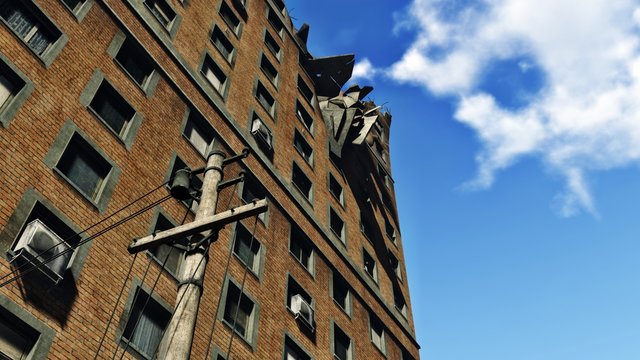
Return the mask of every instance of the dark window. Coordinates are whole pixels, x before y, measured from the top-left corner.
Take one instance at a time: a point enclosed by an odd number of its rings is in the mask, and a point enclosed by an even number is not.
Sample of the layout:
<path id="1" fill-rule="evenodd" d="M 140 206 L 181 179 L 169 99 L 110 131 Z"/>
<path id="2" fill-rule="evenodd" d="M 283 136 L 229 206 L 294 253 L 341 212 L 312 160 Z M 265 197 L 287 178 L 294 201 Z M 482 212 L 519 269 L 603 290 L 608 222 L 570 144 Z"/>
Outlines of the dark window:
<path id="1" fill-rule="evenodd" d="M 290 276 L 289 276 L 288 280 L 287 293 L 287 307 L 293 310 L 292 306 L 296 296 L 300 295 L 307 304 L 312 305 L 313 301 L 312 297 L 303 289 L 301 285 Z"/>
<path id="2" fill-rule="evenodd" d="M 154 66 L 152 60 L 144 53 L 139 45 L 134 40 L 127 38 L 121 47 L 115 59 L 133 79 L 137 84 L 144 88 L 154 71 Z"/>
<path id="3" fill-rule="evenodd" d="M 378 172 L 384 183 L 386 187 L 390 188 L 390 180 L 388 175 L 386 171 L 382 165 L 380 164 L 378 164 Z"/>
<path id="4" fill-rule="evenodd" d="M 233 251 L 236 256 L 250 269 L 255 273 L 259 273 L 261 244 L 240 222 L 237 226 L 237 230 L 235 236 Z"/>
<path id="5" fill-rule="evenodd" d="M 219 94 L 223 95 L 225 91 L 227 81 L 227 77 L 223 71 L 214 61 L 208 54 L 205 57 L 202 67 L 201 72 L 207 80 Z"/>
<path id="6" fill-rule="evenodd" d="M 68 8 L 74 12 L 78 10 L 86 1 L 87 0 L 62 0 L 62 1 Z"/>
<path id="7" fill-rule="evenodd" d="M 0 0 L 0 16 L 16 35 L 22 39 L 38 56 L 42 55 L 56 40 L 62 36 L 61 32 L 55 28 L 55 26 L 46 19 L 39 9 L 29 1 Z"/>
<path id="8" fill-rule="evenodd" d="M 305 100 L 310 104 L 312 104 L 314 94 L 310 87 L 304 81 L 301 76 L 298 76 L 297 82 L 297 86 L 299 91 Z"/>
<path id="9" fill-rule="evenodd" d="M 127 131 L 135 113 L 135 111 L 117 91 L 115 88 L 106 81 L 102 81 L 89 106 L 89 107 L 110 129 L 121 138 L 126 137 Z"/>
<path id="10" fill-rule="evenodd" d="M 294 146 L 307 163 L 311 165 L 313 164 L 313 149 L 311 146 L 302 135 L 302 134 L 295 129 L 294 138 Z"/>
<path id="11" fill-rule="evenodd" d="M 344 244 L 345 240 L 345 231 L 344 222 L 339 216 L 333 209 L 334 208 L 330 208 L 330 227 L 333 233 L 340 238 L 340 239 Z"/>
<path id="12" fill-rule="evenodd" d="M 298 100 L 296 100 L 296 114 L 298 118 L 299 119 L 300 119 L 307 129 L 311 132 L 313 131 L 313 118 L 306 110 Z"/>
<path id="13" fill-rule="evenodd" d="M 284 356 L 284 360 L 311 360 L 311 357 L 307 354 L 288 336 L 286 336 L 285 341 Z"/>
<path id="14" fill-rule="evenodd" d="M 369 313 L 370 327 L 371 342 L 383 353 L 386 353 L 385 335 L 385 331 L 384 326 L 380 320 L 376 318 L 373 314 Z"/>
<path id="15" fill-rule="evenodd" d="M 284 2 L 281 0 L 273 0 L 273 2 L 276 7 L 280 12 L 284 14 L 286 12 L 286 8 Z"/>
<path id="16" fill-rule="evenodd" d="M 165 28 L 169 29 L 177 16 L 175 12 L 169 5 L 165 0 L 145 0 L 144 3 L 149 9 L 154 16 Z"/>
<path id="17" fill-rule="evenodd" d="M 351 308 L 350 289 L 349 285 L 343 277 L 334 271 L 333 274 L 333 282 L 332 286 L 333 298 L 336 303 L 346 312 L 349 313 Z"/>
<path id="18" fill-rule="evenodd" d="M 129 317 L 122 335 L 122 340 L 129 343 L 130 347 L 139 352 L 147 358 L 153 357 L 159 344 L 164 331 L 171 317 L 171 312 L 165 308 L 152 297 L 143 290 L 137 287 L 134 302 L 131 308 Z"/>
<path id="19" fill-rule="evenodd" d="M 85 140 L 77 134 L 74 134 L 66 147 L 55 168 L 61 173 L 81 192 L 86 196 L 94 201 L 99 198 L 105 180 L 108 176 L 113 166 L 106 160 Z"/>
<path id="20" fill-rule="evenodd" d="M 183 134 L 185 137 L 195 148 L 201 155 L 206 156 L 208 151 L 215 141 L 216 134 L 213 128 L 205 118 L 196 111 L 192 109 L 189 114 Z"/>
<path id="21" fill-rule="evenodd" d="M 367 216 L 362 212 L 360 212 L 360 224 L 361 230 L 362 232 L 369 241 L 373 242 L 374 238 L 374 222 L 367 218 Z"/>
<path id="22" fill-rule="evenodd" d="M 177 277 L 181 262 L 184 256 L 184 249 L 178 245 L 174 246 L 162 244 L 149 250 L 153 257 L 158 263 L 163 264 L 164 262 L 164 269 L 174 276 Z M 160 213 L 154 226 L 154 232 L 158 232 L 174 228 L 175 226 L 170 220 Z"/>
<path id="23" fill-rule="evenodd" d="M 282 38 L 284 35 L 284 25 L 283 23 L 276 12 L 270 6 L 268 12 L 267 18 L 268 16 L 268 20 L 273 27 L 277 34 Z"/>
<path id="24" fill-rule="evenodd" d="M 275 101 L 274 97 L 270 94 L 266 88 L 262 83 L 258 81 L 255 95 L 258 101 L 267 111 L 267 112 L 273 116 L 275 115 Z"/>
<path id="25" fill-rule="evenodd" d="M 238 35 L 240 28 L 240 20 L 233 12 L 231 8 L 225 1 L 223 1 L 220 8 L 219 13 L 225 22 L 236 35 Z"/>
<path id="26" fill-rule="evenodd" d="M 281 48 L 275 39 L 269 32 L 270 31 L 265 31 L 265 36 L 264 41 L 266 46 L 277 59 L 280 59 L 281 53 Z"/>
<path id="27" fill-rule="evenodd" d="M 334 324 L 333 330 L 334 340 L 333 348 L 334 352 L 334 356 L 339 360 L 352 360 L 352 344 L 351 340 L 348 335 L 341 330 L 338 326 Z"/>
<path id="28" fill-rule="evenodd" d="M 377 270 L 377 266 L 376 262 L 370 254 L 365 250 L 363 250 L 363 263 L 365 272 L 376 282 L 378 281 Z"/>
<path id="29" fill-rule="evenodd" d="M 266 199 L 266 190 L 254 177 L 250 175 L 246 175 L 243 184 L 241 197 L 244 203 L 249 203 L 255 200 Z M 266 216 L 267 212 L 260 213 L 257 217 L 264 222 L 266 220 Z"/>
<path id="30" fill-rule="evenodd" d="M 263 53 L 261 60 L 260 67 L 263 72 L 271 82 L 272 84 L 277 85 L 278 81 L 278 72 L 274 66 L 267 58 Z"/>
<path id="31" fill-rule="evenodd" d="M 251 132 L 254 137 L 258 142 L 262 149 L 268 153 L 266 154 L 271 154 L 273 149 L 273 139 L 271 131 L 266 126 L 264 122 L 254 112 L 253 116 Z"/>
<path id="32" fill-rule="evenodd" d="M 396 308 L 406 319 L 407 316 L 407 307 L 406 302 L 400 290 L 395 287 L 394 287 L 393 291 L 394 297 L 394 304 Z"/>
<path id="33" fill-rule="evenodd" d="M 310 271 L 313 271 L 313 257 L 314 251 L 313 245 L 311 241 L 308 237 L 298 226 L 292 225 L 289 248 L 290 251 L 297 260 L 306 268 Z"/>
<path id="34" fill-rule="evenodd" d="M 342 185 L 338 182 L 336 178 L 330 173 L 329 176 L 329 189 L 332 195 L 338 200 L 340 204 L 344 205 L 344 194 Z"/>
<path id="35" fill-rule="evenodd" d="M 394 243 L 396 243 L 396 233 L 395 229 L 389 220 L 385 218 L 385 231 L 388 237 L 389 236 L 391 238 Z"/>
<path id="36" fill-rule="evenodd" d="M 390 264 L 395 273 L 398 278 L 398 279 L 402 280 L 402 273 L 399 260 L 390 252 L 388 254 Z"/>
<path id="37" fill-rule="evenodd" d="M 296 187 L 308 200 L 312 200 L 312 185 L 313 185 L 311 181 L 305 173 L 300 169 L 298 165 L 294 163 L 292 173 L 292 182 Z"/>
<path id="38" fill-rule="evenodd" d="M 254 324 L 254 313 L 255 305 L 248 296 L 240 292 L 240 289 L 233 283 L 229 281 L 226 297 L 223 320 L 227 323 L 241 336 L 246 339 L 250 340 Z"/>
<path id="39" fill-rule="evenodd" d="M 227 61 L 231 61 L 233 56 L 234 50 L 234 46 L 225 35 L 221 29 L 216 25 L 213 30 L 211 36 L 211 40 L 214 45 Z"/>
<path id="40" fill-rule="evenodd" d="M 8 105 L 16 94 L 25 86 L 25 82 L 21 79 L 7 66 L 2 62 L 0 62 L 0 112 Z"/>
<path id="41" fill-rule="evenodd" d="M 0 308 L 0 359 L 28 359 L 40 336 L 38 332 L 23 321 L 3 308 Z"/>

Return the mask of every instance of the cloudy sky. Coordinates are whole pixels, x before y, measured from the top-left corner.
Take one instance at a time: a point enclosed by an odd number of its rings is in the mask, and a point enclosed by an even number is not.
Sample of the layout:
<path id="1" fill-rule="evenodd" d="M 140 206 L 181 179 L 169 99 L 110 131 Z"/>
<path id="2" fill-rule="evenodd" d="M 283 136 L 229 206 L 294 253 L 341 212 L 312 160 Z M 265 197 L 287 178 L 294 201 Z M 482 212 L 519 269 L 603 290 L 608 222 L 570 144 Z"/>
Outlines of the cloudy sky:
<path id="1" fill-rule="evenodd" d="M 498 0 L 328 1 L 288 0 L 288 7 L 297 24 L 310 23 L 310 50 L 318 56 L 355 52 L 357 60 L 353 81 L 376 88 L 371 97 L 393 113 L 391 156 L 418 338 L 423 347 L 422 356 L 428 360 L 461 359 L 616 359 L 640 359 L 640 235 L 640 177 L 637 169 L 640 157 L 640 2 L 627 0 Z"/>

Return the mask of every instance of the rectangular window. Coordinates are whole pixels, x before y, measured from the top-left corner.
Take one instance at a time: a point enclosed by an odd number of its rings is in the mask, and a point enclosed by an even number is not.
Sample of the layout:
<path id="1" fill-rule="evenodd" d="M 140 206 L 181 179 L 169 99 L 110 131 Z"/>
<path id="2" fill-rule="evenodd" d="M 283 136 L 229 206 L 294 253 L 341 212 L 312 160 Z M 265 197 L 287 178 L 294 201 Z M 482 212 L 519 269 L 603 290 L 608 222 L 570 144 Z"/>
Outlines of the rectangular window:
<path id="1" fill-rule="evenodd" d="M 300 93 L 306 101 L 310 104 L 312 104 L 314 95 L 312 90 L 311 89 L 302 78 L 299 74 L 298 76 L 297 81 L 297 87 Z"/>
<path id="2" fill-rule="evenodd" d="M 171 312 L 164 307 L 146 292 L 139 287 L 137 287 L 132 307 L 122 336 L 122 340 L 129 343 L 129 346 L 147 358 L 152 358 L 155 353 L 165 329 L 168 324 L 171 317 Z"/>
<path id="3" fill-rule="evenodd" d="M 275 57 L 279 60 L 281 59 L 281 48 L 278 43 L 275 39 L 269 32 L 265 30 L 265 35 L 264 42 L 266 46 Z"/>
<path id="4" fill-rule="evenodd" d="M 376 261 L 374 259 L 367 251 L 363 249 L 363 263 L 365 272 L 377 283 L 378 282 L 377 267 Z"/>
<path id="5" fill-rule="evenodd" d="M 243 183 L 241 197 L 245 204 L 250 203 L 255 200 L 265 199 L 267 194 L 265 188 L 251 175 L 247 174 Z M 266 221 L 266 216 L 267 212 L 264 212 L 260 214 L 259 213 L 258 218 L 264 222 Z"/>
<path id="6" fill-rule="evenodd" d="M 313 165 L 313 149 L 303 136 L 298 130 L 295 130 L 294 137 L 294 146 L 299 153 L 305 160 L 309 165 Z"/>
<path id="7" fill-rule="evenodd" d="M 353 352 L 351 340 L 347 334 L 343 331 L 335 324 L 333 326 L 333 346 L 334 356 L 339 360 L 352 360 L 353 357 L 352 350 Z"/>
<path id="8" fill-rule="evenodd" d="M 215 131 L 208 121 L 194 109 L 191 109 L 188 116 L 183 133 L 183 135 L 194 147 L 201 155 L 206 157 L 214 142 L 216 135 Z"/>
<path id="9" fill-rule="evenodd" d="M 311 357 L 287 335 L 285 338 L 284 360 L 311 360 Z"/>
<path id="10" fill-rule="evenodd" d="M 211 40 L 213 44 L 216 48 L 226 60 L 230 62 L 232 61 L 235 49 L 233 45 L 220 28 L 216 25 L 213 30 L 211 36 Z"/>
<path id="11" fill-rule="evenodd" d="M 96 201 L 100 196 L 105 180 L 109 175 L 112 165 L 97 152 L 89 143 L 76 133 L 72 137 L 55 167 L 58 171 L 82 193 L 91 200 Z"/>
<path id="12" fill-rule="evenodd" d="M 351 310 L 351 293 L 350 287 L 346 281 L 341 275 L 335 271 L 333 272 L 332 287 L 332 294 L 333 298 L 336 303 L 340 307 L 349 314 Z"/>
<path id="13" fill-rule="evenodd" d="M 0 312 L 0 359 L 26 359 L 31 358 L 32 353 L 40 336 L 38 332 L 16 316 L 2 308 Z"/>
<path id="14" fill-rule="evenodd" d="M 262 71 L 275 87 L 278 83 L 278 72 L 276 68 L 274 66 L 267 58 L 263 53 L 261 57 L 260 67 Z"/>
<path id="15" fill-rule="evenodd" d="M 223 71 L 214 61 L 207 53 L 202 66 L 201 72 L 207 80 L 220 95 L 224 96 L 227 80 L 227 76 Z"/>
<path id="16" fill-rule="evenodd" d="M 338 200 L 340 204 L 344 206 L 344 195 L 343 188 L 342 186 L 334 176 L 330 172 L 329 177 L 329 189 L 332 195 Z"/>
<path id="17" fill-rule="evenodd" d="M 260 269 L 260 258 L 261 244 L 242 224 L 238 223 L 234 241 L 233 251 L 237 258 L 251 270 L 256 274 L 258 274 Z"/>
<path id="18" fill-rule="evenodd" d="M 304 196 L 308 200 L 312 201 L 312 190 L 313 184 L 307 175 L 302 171 L 298 165 L 294 163 L 292 173 L 292 182 L 295 186 Z"/>
<path id="19" fill-rule="evenodd" d="M 299 120 L 303 121 L 302 122 L 305 126 L 310 132 L 313 132 L 313 118 L 306 110 L 298 100 L 296 100 L 296 114 Z"/>
<path id="20" fill-rule="evenodd" d="M 402 273 L 399 260 L 390 252 L 388 252 L 389 260 L 390 264 L 396 275 L 399 280 L 402 280 Z"/>
<path id="21" fill-rule="evenodd" d="M 393 290 L 394 300 L 394 304 L 397 310 L 407 319 L 408 313 L 406 302 L 400 290 L 394 286 Z"/>
<path id="22" fill-rule="evenodd" d="M 77 9 L 81 7 L 81 5 L 85 3 L 87 1 L 85 0 L 62 0 L 63 3 L 70 9 L 75 12 Z"/>
<path id="23" fill-rule="evenodd" d="M 395 229 L 389 220 L 385 217 L 385 231 L 388 237 L 392 240 L 395 245 L 396 242 L 396 231 Z"/>
<path id="24" fill-rule="evenodd" d="M 384 354 L 386 354 L 385 333 L 384 326 L 380 320 L 376 318 L 373 314 L 369 313 L 371 342 Z"/>
<path id="25" fill-rule="evenodd" d="M 312 330 L 314 329 L 314 319 L 313 298 L 303 289 L 301 285 L 290 276 L 289 275 L 287 286 L 287 306 L 293 313 L 298 321 L 302 322 L 305 325 Z"/>
<path id="26" fill-rule="evenodd" d="M 314 249 L 313 245 L 311 241 L 305 233 L 296 225 L 292 225 L 290 237 L 289 248 L 290 253 L 308 270 L 313 273 L 314 263 Z"/>
<path id="27" fill-rule="evenodd" d="M 344 243 L 345 243 L 345 226 L 344 222 L 337 213 L 332 209 L 334 208 L 330 208 L 330 228 L 335 235 Z"/>
<path id="28" fill-rule="evenodd" d="M 176 156 L 171 171 L 170 176 L 170 180 L 169 184 L 171 184 L 175 175 L 178 170 L 187 169 L 191 169 L 181 158 Z M 202 179 L 198 176 L 191 176 L 190 189 L 191 193 L 196 193 L 201 190 L 203 184 Z M 182 201 L 183 205 L 190 207 L 190 210 L 195 213 L 198 208 L 198 202 L 195 200 L 190 199 Z"/>
<path id="29" fill-rule="evenodd" d="M 236 286 L 233 282 L 229 281 L 226 295 L 223 319 L 234 331 L 247 340 L 251 341 L 254 323 L 254 317 L 255 303 L 245 294 L 240 292 L 240 288 Z"/>
<path id="30" fill-rule="evenodd" d="M 281 0 L 273 0 L 273 2 L 277 9 L 283 14 L 287 13 L 286 12 L 286 8 L 284 2 Z"/>
<path id="31" fill-rule="evenodd" d="M 270 7 L 269 7 L 267 16 L 268 20 L 278 35 L 282 38 L 284 35 L 284 25 L 280 18 L 279 17 L 276 11 L 275 11 Z"/>
<path id="32" fill-rule="evenodd" d="M 267 111 L 271 116 L 275 116 L 275 101 L 274 97 L 270 94 L 264 85 L 259 81 L 258 81 L 256 89 L 255 96 L 258 101 Z"/>
<path id="33" fill-rule="evenodd" d="M 271 131 L 266 126 L 264 122 L 254 112 L 252 123 L 251 132 L 253 136 L 258 142 L 262 149 L 268 153 L 266 154 L 271 154 L 273 149 L 273 140 Z"/>
<path id="34" fill-rule="evenodd" d="M 165 0 L 145 0 L 144 3 L 148 8 L 156 19 L 159 21 L 162 26 L 169 30 L 171 29 L 173 23 L 177 16 L 177 14 Z"/>
<path id="35" fill-rule="evenodd" d="M 234 34 L 239 35 L 240 27 L 241 23 L 239 18 L 235 14 L 232 10 L 230 6 L 224 1 L 223 1 L 219 10 L 219 14 L 230 28 Z"/>
<path id="36" fill-rule="evenodd" d="M 25 86 L 25 82 L 21 79 L 14 73 L 4 63 L 0 62 L 0 112 L 9 104 L 15 95 L 21 89 Z"/>
<path id="37" fill-rule="evenodd" d="M 89 107 L 107 127 L 115 133 L 118 137 L 122 139 L 126 138 L 127 132 L 135 114 L 135 110 L 117 91 L 109 82 L 103 80 L 89 105 Z"/>
<path id="38" fill-rule="evenodd" d="M 115 58 L 117 62 L 125 71 L 140 87 L 145 88 L 154 71 L 154 66 L 153 62 L 149 57 L 133 39 L 127 38 L 119 50 Z"/>
<path id="39" fill-rule="evenodd" d="M 184 257 L 184 249 L 178 245 L 171 246 L 171 245 L 162 244 L 149 250 L 154 259 L 160 264 L 164 264 L 164 269 L 166 270 L 175 277 L 177 277 L 179 273 L 180 265 Z M 166 216 L 159 214 L 154 225 L 154 233 L 174 228 L 176 225 L 171 222 Z"/>
<path id="40" fill-rule="evenodd" d="M 41 56 L 63 35 L 31 1 L 0 0 L 0 17 L 4 22 L 20 39 L 24 41 L 27 45 L 36 55 Z"/>

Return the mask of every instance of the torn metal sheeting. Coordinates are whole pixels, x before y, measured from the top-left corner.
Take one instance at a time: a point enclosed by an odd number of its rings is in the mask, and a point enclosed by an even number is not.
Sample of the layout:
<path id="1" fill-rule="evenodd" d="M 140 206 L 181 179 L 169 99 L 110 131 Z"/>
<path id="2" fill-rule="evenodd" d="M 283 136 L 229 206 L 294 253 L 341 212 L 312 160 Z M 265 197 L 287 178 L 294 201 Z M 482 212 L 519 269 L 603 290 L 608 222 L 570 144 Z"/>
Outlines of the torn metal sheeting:
<path id="1" fill-rule="evenodd" d="M 332 97 L 340 94 L 340 90 L 352 76 L 353 69 L 355 62 L 355 57 L 352 53 L 348 55 L 341 55 L 328 57 L 314 58 L 304 61 L 303 65 L 306 71 L 311 74 L 314 82 L 317 94 L 324 96 L 328 96 Z"/>

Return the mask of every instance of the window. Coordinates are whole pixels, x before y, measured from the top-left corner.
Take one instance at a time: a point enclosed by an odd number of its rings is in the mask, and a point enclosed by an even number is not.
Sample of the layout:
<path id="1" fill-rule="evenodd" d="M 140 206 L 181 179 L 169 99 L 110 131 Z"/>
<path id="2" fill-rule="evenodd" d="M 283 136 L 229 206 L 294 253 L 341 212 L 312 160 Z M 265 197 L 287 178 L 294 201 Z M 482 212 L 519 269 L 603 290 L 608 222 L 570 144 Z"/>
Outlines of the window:
<path id="1" fill-rule="evenodd" d="M 244 203 L 250 203 L 254 200 L 265 199 L 267 194 L 265 188 L 259 183 L 257 179 L 251 175 L 247 174 L 244 180 L 241 193 L 241 197 Z M 266 216 L 267 212 L 264 212 L 260 214 L 259 213 L 258 218 L 264 222 L 266 222 Z"/>
<path id="2" fill-rule="evenodd" d="M 79 191 L 88 198 L 95 202 L 100 198 L 103 186 L 112 169 L 112 165 L 82 137 L 76 133 L 72 137 L 62 155 L 55 166 L 55 169 Z"/>
<path id="3" fill-rule="evenodd" d="M 270 7 L 269 7 L 267 16 L 268 20 L 278 35 L 282 38 L 284 35 L 284 25 L 282 21 L 279 17 L 277 13 Z"/>
<path id="4" fill-rule="evenodd" d="M 377 269 L 377 265 L 375 261 L 371 255 L 365 250 L 363 248 L 363 263 L 365 272 L 377 283 L 378 281 Z"/>
<path id="5" fill-rule="evenodd" d="M 299 153 L 305 160 L 309 165 L 313 165 L 313 149 L 311 146 L 302 135 L 302 134 L 295 129 L 294 138 L 294 146 Z"/>
<path id="6" fill-rule="evenodd" d="M 176 278 L 178 276 L 181 263 L 184 257 L 184 248 L 179 245 L 172 245 L 162 244 L 149 250 L 149 251 L 155 261 L 156 260 L 160 265 L 164 264 L 164 269 Z M 154 233 L 174 228 L 176 225 L 164 215 L 160 214 L 159 213 L 153 228 Z"/>
<path id="7" fill-rule="evenodd" d="M 393 240 L 394 245 L 396 242 L 396 233 L 395 229 L 389 220 L 385 217 L 385 231 L 388 237 Z"/>
<path id="8" fill-rule="evenodd" d="M 176 13 L 166 1 L 167 0 L 145 0 L 144 3 L 155 17 L 166 30 L 171 30 L 174 21 L 177 17 Z"/>
<path id="9" fill-rule="evenodd" d="M 117 91 L 111 84 L 103 80 L 89 105 L 89 109 L 111 130 L 121 139 L 126 138 L 131 123 L 136 112 Z"/>
<path id="10" fill-rule="evenodd" d="M 344 196 L 343 187 L 333 175 L 333 174 L 329 173 L 329 190 L 333 196 L 337 199 L 340 204 L 344 206 Z"/>
<path id="11" fill-rule="evenodd" d="M 311 132 L 313 131 L 313 119 L 311 116 L 302 105 L 300 101 L 296 100 L 296 114 L 299 120 L 301 120 L 307 129 Z"/>
<path id="12" fill-rule="evenodd" d="M 304 196 L 307 200 L 312 201 L 312 185 L 313 185 L 311 181 L 308 177 L 300 168 L 296 163 L 294 163 L 292 173 L 292 182 L 295 186 Z"/>
<path id="13" fill-rule="evenodd" d="M 164 331 L 170 320 L 172 313 L 146 292 L 137 286 L 130 312 L 122 335 L 122 341 L 129 344 L 129 346 L 146 358 L 153 358 Z"/>
<path id="14" fill-rule="evenodd" d="M 257 141 L 262 150 L 266 152 L 268 156 L 271 155 L 273 150 L 273 139 L 271 131 L 267 128 L 265 124 L 259 116 L 255 113 L 253 113 L 253 118 L 252 123 L 251 132 L 253 136 Z"/>
<path id="15" fill-rule="evenodd" d="M 0 358 L 5 359 L 26 359 L 30 358 L 41 334 L 16 316 L 5 309 L 1 307 L 0 312 Z"/>
<path id="16" fill-rule="evenodd" d="M 287 306 L 295 316 L 296 320 L 300 322 L 308 328 L 313 333 L 315 326 L 313 303 L 313 298 L 303 289 L 301 285 L 290 276 L 289 275 L 287 286 Z"/>
<path id="17" fill-rule="evenodd" d="M 33 84 L 16 68 L 0 55 L 0 124 L 7 127 L 22 103 L 24 102 L 33 90 Z"/>
<path id="18" fill-rule="evenodd" d="M 255 96 L 258 101 L 267 111 L 271 116 L 275 116 L 275 99 L 268 91 L 260 81 L 258 81 L 256 89 Z"/>
<path id="19" fill-rule="evenodd" d="M 345 243 L 345 226 L 344 222 L 335 211 L 333 208 L 330 208 L 330 228 L 333 233 L 344 243 Z"/>
<path id="20" fill-rule="evenodd" d="M 31 1 L 0 0 L 0 17 L 7 26 L 37 55 L 42 58 L 63 35 Z"/>
<path id="21" fill-rule="evenodd" d="M 281 59 L 281 48 L 275 39 L 269 32 L 265 30 L 265 34 L 264 41 L 266 46 L 275 57 L 279 60 Z"/>
<path id="22" fill-rule="evenodd" d="M 311 360 L 311 357 L 287 335 L 285 338 L 284 356 L 284 360 Z"/>
<path id="23" fill-rule="evenodd" d="M 373 243 L 374 239 L 374 228 L 373 224 L 371 220 L 367 218 L 366 214 L 361 211 L 360 214 L 360 225 L 361 231 L 369 241 Z"/>
<path id="24" fill-rule="evenodd" d="M 176 156 L 173 163 L 170 174 L 169 179 L 170 180 L 169 184 L 171 184 L 174 176 L 177 171 L 185 168 L 190 169 L 190 168 L 180 157 Z M 203 184 L 202 179 L 198 176 L 192 176 L 190 180 L 190 188 L 191 192 L 199 192 L 201 189 Z M 195 213 L 198 208 L 198 202 L 195 200 L 188 199 L 181 202 L 186 206 L 189 206 L 191 211 Z"/>
<path id="25" fill-rule="evenodd" d="M 223 1 L 220 8 L 219 13 L 225 22 L 230 28 L 233 33 L 238 36 L 240 32 L 241 23 L 239 18 L 235 15 L 231 8 L 225 1 Z"/>
<path id="26" fill-rule="evenodd" d="M 383 181 L 383 182 L 387 188 L 390 188 L 390 180 L 388 175 L 386 171 L 382 165 L 380 164 L 378 164 L 378 172 Z"/>
<path id="27" fill-rule="evenodd" d="M 380 320 L 370 313 L 369 316 L 370 334 L 372 343 L 384 354 L 386 354 L 385 333 L 384 326 Z"/>
<path id="28" fill-rule="evenodd" d="M 277 86 L 279 77 L 278 76 L 278 72 L 274 66 L 267 58 L 263 53 L 261 57 L 260 67 L 262 71 L 271 82 L 274 86 Z"/>
<path id="29" fill-rule="evenodd" d="M 0 74 L 0 111 L 8 104 L 14 95 L 24 84 L 24 83 L 11 72 L 9 72 L 6 68 L 2 67 Z"/>
<path id="30" fill-rule="evenodd" d="M 120 48 L 115 58 L 116 61 L 125 71 L 141 88 L 145 89 L 148 85 L 155 68 L 153 62 L 137 43 L 132 38 L 127 38 Z"/>
<path id="31" fill-rule="evenodd" d="M 228 281 L 223 316 L 224 322 L 228 325 L 239 335 L 246 340 L 252 342 L 253 338 L 254 338 L 253 333 L 257 319 L 255 314 L 256 312 L 256 305 L 246 294 L 242 293 L 237 285 L 231 281 Z"/>
<path id="32" fill-rule="evenodd" d="M 415 360 L 415 359 L 406 349 L 402 348 L 401 351 L 401 360 Z"/>
<path id="33" fill-rule="evenodd" d="M 211 36 L 211 40 L 213 44 L 216 48 L 227 61 L 232 62 L 235 53 L 235 49 L 233 45 L 225 35 L 221 29 L 216 25 L 213 30 Z"/>
<path id="34" fill-rule="evenodd" d="M 205 118 L 194 109 L 190 109 L 183 132 L 183 136 L 187 139 L 202 156 L 206 157 L 215 140 L 216 134 L 213 128 Z"/>
<path id="35" fill-rule="evenodd" d="M 61 0 L 64 5 L 73 13 L 78 21 L 81 21 L 88 12 L 92 5 L 92 2 L 85 0 Z"/>
<path id="36" fill-rule="evenodd" d="M 398 288 L 394 286 L 393 290 L 394 298 L 394 304 L 397 310 L 406 318 L 408 313 L 406 302 L 399 288 Z"/>
<path id="37" fill-rule="evenodd" d="M 384 148 L 380 141 L 376 139 L 374 139 L 374 141 L 371 147 L 374 151 L 375 154 L 382 160 L 386 163 L 386 157 Z"/>
<path id="38" fill-rule="evenodd" d="M 402 275 L 402 271 L 401 269 L 399 260 L 390 252 L 388 252 L 389 260 L 391 266 L 398 279 L 401 280 L 403 279 Z"/>
<path id="39" fill-rule="evenodd" d="M 292 255 L 308 270 L 313 274 L 314 264 L 314 249 L 313 245 L 311 241 L 305 233 L 296 225 L 292 225 L 289 244 L 289 250 Z"/>
<path id="40" fill-rule="evenodd" d="M 287 13 L 286 12 L 286 8 L 284 2 L 281 0 L 273 0 L 273 2 L 277 9 L 283 14 Z"/>
<path id="41" fill-rule="evenodd" d="M 341 308 L 348 314 L 350 314 L 351 308 L 351 302 L 350 287 L 344 278 L 338 273 L 334 270 L 332 280 L 332 296 L 336 304 Z"/>
<path id="42" fill-rule="evenodd" d="M 353 355 L 352 342 L 348 335 L 343 331 L 334 323 L 333 326 L 333 352 L 335 357 L 339 360 L 353 360 Z"/>
<path id="43" fill-rule="evenodd" d="M 227 81 L 227 77 L 223 71 L 214 61 L 208 54 L 206 54 L 202 65 L 201 72 L 206 79 L 221 96 L 224 96 L 226 88 Z"/>
<path id="44" fill-rule="evenodd" d="M 70 9 L 75 12 L 78 9 L 87 1 L 85 0 L 62 0 L 63 3 Z"/>
<path id="45" fill-rule="evenodd" d="M 312 104 L 314 95 L 312 90 L 311 89 L 305 82 L 300 75 L 298 75 L 297 84 L 298 89 L 300 93 L 306 101 L 310 104 Z"/>
<path id="46" fill-rule="evenodd" d="M 256 274 L 259 274 L 261 262 L 261 245 L 254 235 L 250 232 L 240 223 L 238 223 L 234 241 L 233 252 L 240 261 L 247 266 L 250 270 Z"/>
<path id="47" fill-rule="evenodd" d="M 293 279 L 293 277 L 289 276 L 287 286 L 287 307 L 293 311 L 294 299 L 299 294 L 307 304 L 312 305 L 313 301 L 312 297 L 308 294 L 298 282 Z"/>

